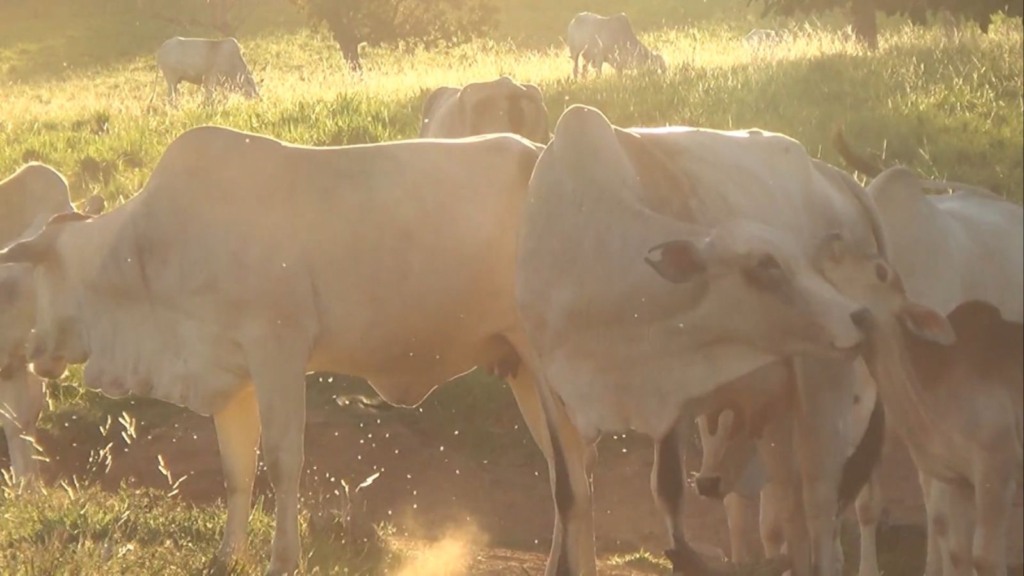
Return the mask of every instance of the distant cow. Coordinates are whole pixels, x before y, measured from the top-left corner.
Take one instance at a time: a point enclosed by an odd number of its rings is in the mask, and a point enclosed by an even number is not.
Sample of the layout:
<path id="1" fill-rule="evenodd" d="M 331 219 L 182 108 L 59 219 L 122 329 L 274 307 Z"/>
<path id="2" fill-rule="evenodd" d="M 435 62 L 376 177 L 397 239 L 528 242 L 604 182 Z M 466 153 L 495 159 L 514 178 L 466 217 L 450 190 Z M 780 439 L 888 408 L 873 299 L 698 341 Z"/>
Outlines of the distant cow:
<path id="1" fill-rule="evenodd" d="M 211 39 L 174 37 L 164 42 L 156 53 L 157 64 L 168 85 L 168 96 L 173 101 L 176 97 L 178 84 L 183 81 L 193 84 L 203 86 L 207 97 L 212 96 L 213 90 L 218 86 L 224 84 L 237 88 L 248 98 L 259 97 L 257 86 L 243 57 L 240 45 L 235 38 Z"/>
<path id="2" fill-rule="evenodd" d="M 653 52 L 643 45 L 635 33 L 627 16 L 623 13 L 607 17 L 588 12 L 583 12 L 576 15 L 569 24 L 567 35 L 567 42 L 574 65 L 573 70 L 574 79 L 579 76 L 579 60 L 582 55 L 584 65 L 582 74 L 586 75 L 587 67 L 593 67 L 599 75 L 604 63 L 609 63 L 617 72 L 627 69 L 642 67 L 654 67 L 663 73 L 667 68 L 664 58 L 659 54 Z"/>
<path id="3" fill-rule="evenodd" d="M 428 97 L 423 105 L 420 138 L 457 138 L 490 133 L 508 132 L 518 134 L 537 143 L 545 143 L 549 140 L 548 118 L 541 91 L 537 86 L 530 84 L 520 84 L 505 75 L 495 80 L 468 84 L 461 89 L 448 86 L 438 87 Z"/>
<path id="4" fill-rule="evenodd" d="M 26 369 L 25 345 L 33 325 L 34 301 L 32 294 L 32 269 L 20 264 L 0 265 L 0 300 L 4 300 L 4 307 L 0 312 L 0 420 L 6 436 L 13 471 L 16 478 L 31 478 L 37 474 L 37 465 L 33 457 L 35 450 L 31 438 L 35 436 L 36 423 L 44 402 L 42 381 Z M 30 163 L 0 183 L 0 248 L 22 238 L 31 236 L 39 232 L 52 215 L 72 211 L 66 180 L 57 171 L 43 164 Z"/>

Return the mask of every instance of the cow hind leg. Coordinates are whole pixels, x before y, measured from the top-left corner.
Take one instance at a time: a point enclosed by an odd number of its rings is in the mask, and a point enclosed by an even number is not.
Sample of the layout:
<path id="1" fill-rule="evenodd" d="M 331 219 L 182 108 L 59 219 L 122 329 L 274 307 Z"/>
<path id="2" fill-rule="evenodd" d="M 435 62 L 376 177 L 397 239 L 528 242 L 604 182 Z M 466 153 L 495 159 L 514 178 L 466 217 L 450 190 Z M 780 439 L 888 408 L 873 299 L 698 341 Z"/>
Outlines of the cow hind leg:
<path id="1" fill-rule="evenodd" d="M 262 433 L 262 448 L 264 459 L 275 494 L 275 527 L 268 575 L 291 574 L 298 570 L 300 549 L 298 514 L 299 506 L 298 492 L 303 462 L 303 441 L 305 422 L 305 402 L 304 357 L 294 353 L 291 358 L 301 358 L 302 361 L 289 362 L 282 352 L 288 348 L 262 349 L 248 355 L 252 379 L 257 395 Z"/>
<path id="2" fill-rule="evenodd" d="M 255 475 L 260 432 L 259 411 L 254 390 L 250 387 L 237 394 L 224 409 L 214 415 L 214 419 L 222 462 L 227 498 L 227 521 L 220 547 L 215 558 L 215 565 L 229 567 L 244 552 L 247 542 L 248 519 L 250 512 L 252 491 Z"/>

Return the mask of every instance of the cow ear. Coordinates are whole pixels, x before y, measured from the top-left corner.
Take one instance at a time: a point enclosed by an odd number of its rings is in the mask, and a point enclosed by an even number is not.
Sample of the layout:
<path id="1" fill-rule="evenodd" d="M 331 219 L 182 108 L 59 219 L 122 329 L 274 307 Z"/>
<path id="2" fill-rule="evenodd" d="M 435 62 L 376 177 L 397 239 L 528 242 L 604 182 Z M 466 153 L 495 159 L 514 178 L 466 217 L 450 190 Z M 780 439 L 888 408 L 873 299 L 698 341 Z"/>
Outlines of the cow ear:
<path id="1" fill-rule="evenodd" d="M 694 279 L 705 271 L 707 267 L 705 253 L 706 240 L 699 243 L 688 240 L 675 240 L 660 244 L 651 248 L 644 260 L 650 266 L 664 279 L 673 283 L 685 283 Z M 657 255 L 657 259 L 650 257 Z"/>
<path id="2" fill-rule="evenodd" d="M 899 317 L 905 328 L 918 337 L 931 342 L 945 346 L 949 346 L 956 342 L 956 334 L 946 317 L 929 307 L 908 301 L 899 312 Z"/>

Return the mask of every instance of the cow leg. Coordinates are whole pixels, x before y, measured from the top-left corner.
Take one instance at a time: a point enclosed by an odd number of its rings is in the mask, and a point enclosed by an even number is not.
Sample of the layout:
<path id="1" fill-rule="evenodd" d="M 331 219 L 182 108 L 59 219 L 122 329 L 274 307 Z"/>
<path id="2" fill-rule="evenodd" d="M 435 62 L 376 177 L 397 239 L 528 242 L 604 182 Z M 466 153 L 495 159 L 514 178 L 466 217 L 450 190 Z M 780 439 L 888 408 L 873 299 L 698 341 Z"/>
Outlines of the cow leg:
<path id="1" fill-rule="evenodd" d="M 759 530 L 765 558 L 773 558 L 779 556 L 782 552 L 785 543 L 782 505 L 786 504 L 787 497 L 779 494 L 780 488 L 785 488 L 775 484 L 768 483 L 762 488 L 760 506 Z"/>
<path id="2" fill-rule="evenodd" d="M 542 451 L 549 465 L 553 465 L 552 436 L 549 429 L 538 390 L 536 378 L 531 370 L 522 365 L 516 377 L 509 379 L 510 386 L 522 416 L 535 442 Z M 552 539 L 550 569 L 552 565 L 556 565 L 555 554 L 563 549 L 563 534 L 565 530 L 560 515 L 556 514 L 556 519 Z M 586 476 L 589 480 L 592 476 L 593 465 L 596 460 L 596 445 L 586 446 L 584 463 Z M 590 530 L 592 535 L 593 527 L 580 529 Z M 567 432 L 574 435 L 574 429 Z"/>
<path id="3" fill-rule="evenodd" d="M 869 482 L 862 488 L 855 502 L 855 506 L 860 530 L 860 559 L 858 576 L 879 576 L 879 570 L 877 562 L 877 549 L 876 544 L 877 526 L 882 510 L 882 502 L 880 488 L 879 470 L 877 468 L 871 475 Z"/>
<path id="4" fill-rule="evenodd" d="M 843 424 L 849 412 L 853 397 L 854 370 L 852 364 L 811 358 L 802 358 L 796 362 L 798 397 L 794 435 L 803 488 L 803 500 L 811 547 L 811 573 L 815 576 L 831 576 L 836 560 L 834 538 L 837 522 L 838 491 L 848 444 Z"/>
<path id="5" fill-rule="evenodd" d="M 588 460 L 594 449 L 594 439 L 584 439 L 569 418 L 560 399 L 556 398 L 539 373 L 534 372 L 537 382 L 536 388 L 550 437 L 551 456 L 548 460 L 550 482 L 555 504 L 555 531 L 545 573 L 548 576 L 596 576 L 596 553 L 594 543 L 592 487 L 588 471 Z"/>
<path id="6" fill-rule="evenodd" d="M 772 419 L 765 428 L 762 437 L 758 442 L 758 453 L 765 468 L 768 481 L 762 491 L 763 504 L 772 512 L 769 516 L 775 520 L 767 524 L 780 526 L 787 555 L 791 563 L 793 576 L 807 576 L 810 572 L 811 557 L 801 491 L 801 481 L 795 465 L 793 451 L 793 423 L 788 414 L 781 417 Z M 766 555 L 770 558 L 780 555 L 782 545 L 766 543 Z M 766 534 L 766 526 L 762 519 L 762 539 Z"/>
<path id="7" fill-rule="evenodd" d="M 1006 576 L 1007 572 L 1006 550 L 1010 516 L 1014 511 L 1013 505 L 1017 484 L 1012 471 L 1012 458 L 1003 458 L 999 455 L 991 461 L 976 475 L 974 485 L 975 507 L 975 523 L 972 547 L 972 557 L 974 569 L 977 576 Z"/>
<path id="8" fill-rule="evenodd" d="M 654 462 L 650 482 L 655 501 L 666 520 L 671 548 L 664 552 L 673 566 L 673 574 L 706 573 L 708 569 L 704 562 L 686 540 L 683 525 L 685 474 L 683 452 L 691 433 L 693 418 L 683 415 L 663 438 L 655 442 Z"/>
<path id="9" fill-rule="evenodd" d="M 230 566 L 246 549 L 248 521 L 250 511 L 252 490 L 255 476 L 260 430 L 259 411 L 254 390 L 250 387 L 237 394 L 224 409 L 213 416 L 220 450 L 226 489 L 227 517 L 225 531 L 216 558 L 217 563 Z"/>
<path id="10" fill-rule="evenodd" d="M 295 353 L 291 357 L 302 361 L 290 361 L 284 352 L 287 348 L 283 345 L 277 349 L 258 349 L 247 355 L 252 379 L 257 395 L 262 433 L 262 450 L 264 459 L 275 494 L 275 526 L 270 563 L 267 574 L 292 574 L 298 569 L 300 548 L 298 516 L 299 504 L 298 493 L 303 462 L 305 415 L 305 391 L 304 368 L 305 356 Z"/>
<path id="11" fill-rule="evenodd" d="M 749 563 L 758 559 L 758 554 L 755 546 L 750 545 L 749 538 L 753 530 L 751 526 L 751 520 L 757 513 L 756 503 L 753 499 L 744 497 L 734 492 L 727 495 L 723 501 L 726 513 L 730 544 L 730 558 L 733 563 Z"/>
<path id="12" fill-rule="evenodd" d="M 573 78 L 578 80 L 579 72 L 579 53 L 571 54 L 571 58 L 573 61 Z"/>
<path id="13" fill-rule="evenodd" d="M 950 484 L 935 480 L 931 486 L 932 496 L 947 527 L 945 538 L 939 538 L 945 552 L 943 560 L 943 576 L 974 576 L 972 562 L 972 535 L 974 531 L 974 505 L 973 490 L 967 486 Z"/>
<path id="14" fill-rule="evenodd" d="M 943 550 L 948 531 L 948 524 L 944 516 L 945 511 L 941 509 L 940 504 L 937 500 L 938 495 L 933 493 L 934 480 L 919 471 L 918 475 L 926 510 L 926 526 L 927 534 L 925 576 L 942 576 L 944 558 L 947 553 Z"/>
<path id="15" fill-rule="evenodd" d="M 34 440 L 37 420 L 42 410 L 45 398 L 43 382 L 29 372 L 24 365 L 12 371 L 9 379 L 0 379 L 0 419 L 6 438 L 9 451 L 12 471 L 15 479 L 30 481 L 38 477 L 38 463 L 35 457 L 37 448 Z"/>

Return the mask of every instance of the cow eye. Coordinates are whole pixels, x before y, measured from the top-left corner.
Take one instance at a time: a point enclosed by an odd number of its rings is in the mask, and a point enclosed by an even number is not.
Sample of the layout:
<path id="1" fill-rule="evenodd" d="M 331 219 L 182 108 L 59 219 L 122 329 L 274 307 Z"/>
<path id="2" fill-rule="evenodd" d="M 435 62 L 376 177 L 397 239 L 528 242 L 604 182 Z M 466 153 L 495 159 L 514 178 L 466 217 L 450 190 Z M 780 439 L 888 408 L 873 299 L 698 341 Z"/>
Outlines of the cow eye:
<path id="1" fill-rule="evenodd" d="M 884 263 L 878 262 L 875 266 L 876 279 L 883 284 L 888 282 L 890 275 L 888 267 Z"/>

